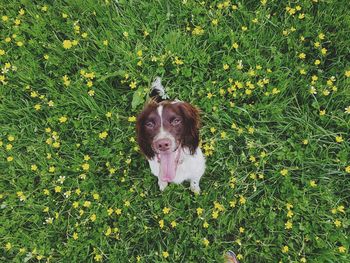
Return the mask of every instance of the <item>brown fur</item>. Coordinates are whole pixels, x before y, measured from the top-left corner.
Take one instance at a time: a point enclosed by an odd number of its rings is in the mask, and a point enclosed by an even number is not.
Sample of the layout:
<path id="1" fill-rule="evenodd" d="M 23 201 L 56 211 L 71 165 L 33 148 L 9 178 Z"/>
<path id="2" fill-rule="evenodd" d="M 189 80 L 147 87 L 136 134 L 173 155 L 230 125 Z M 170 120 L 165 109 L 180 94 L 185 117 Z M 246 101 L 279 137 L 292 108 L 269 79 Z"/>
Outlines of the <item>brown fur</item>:
<path id="1" fill-rule="evenodd" d="M 192 155 L 197 148 L 199 143 L 199 138 L 200 118 L 198 109 L 190 104 L 185 102 L 180 102 L 172 104 L 170 101 L 165 101 L 158 103 L 154 101 L 150 101 L 139 115 L 137 119 L 136 127 L 137 135 L 137 140 L 141 150 L 149 159 L 153 158 L 155 154 L 152 148 L 153 139 L 159 131 L 160 127 L 160 119 L 156 109 L 160 104 L 163 105 L 163 119 L 166 121 L 163 123 L 164 129 L 173 135 L 179 144 L 183 147 L 188 147 Z M 178 118 L 182 121 L 177 125 L 172 125 L 167 121 L 172 119 L 170 118 Z M 148 121 L 151 121 L 155 123 L 154 127 L 150 129 L 145 126 Z"/>

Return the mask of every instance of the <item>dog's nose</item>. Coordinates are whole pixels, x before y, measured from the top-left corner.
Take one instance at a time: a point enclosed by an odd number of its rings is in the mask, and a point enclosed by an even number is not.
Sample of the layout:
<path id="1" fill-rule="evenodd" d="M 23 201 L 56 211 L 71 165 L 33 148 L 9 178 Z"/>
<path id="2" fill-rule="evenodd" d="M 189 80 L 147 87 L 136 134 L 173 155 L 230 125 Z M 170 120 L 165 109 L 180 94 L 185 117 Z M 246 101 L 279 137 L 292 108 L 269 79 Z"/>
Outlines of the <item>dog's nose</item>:
<path id="1" fill-rule="evenodd" d="M 155 141 L 154 145 L 157 150 L 162 151 L 166 151 L 170 149 L 171 145 L 171 140 L 169 139 L 160 139 L 156 141 Z"/>

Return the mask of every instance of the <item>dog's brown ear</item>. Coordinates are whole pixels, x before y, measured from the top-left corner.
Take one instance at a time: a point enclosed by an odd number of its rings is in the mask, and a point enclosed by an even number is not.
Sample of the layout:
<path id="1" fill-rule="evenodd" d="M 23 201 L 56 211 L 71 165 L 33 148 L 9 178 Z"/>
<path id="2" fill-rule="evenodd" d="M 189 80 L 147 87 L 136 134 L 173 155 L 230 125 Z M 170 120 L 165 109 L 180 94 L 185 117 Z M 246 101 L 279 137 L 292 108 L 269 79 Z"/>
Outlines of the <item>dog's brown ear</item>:
<path id="1" fill-rule="evenodd" d="M 183 139 L 182 143 L 183 145 L 188 147 L 190 151 L 191 154 L 194 154 L 199 144 L 199 139 L 200 117 L 200 112 L 198 108 L 186 102 L 180 102 L 179 106 L 182 116 L 184 119 L 183 124 L 184 122 L 184 128 Z"/>
<path id="2" fill-rule="evenodd" d="M 149 139 L 147 135 L 146 137 L 145 128 L 145 121 L 146 117 L 150 114 L 150 112 L 156 109 L 158 105 L 157 102 L 151 99 L 148 103 L 146 103 L 144 108 L 142 112 L 138 115 L 136 123 L 136 127 L 137 141 L 141 151 L 148 159 L 153 158 L 155 154 L 151 146 L 150 137 Z"/>

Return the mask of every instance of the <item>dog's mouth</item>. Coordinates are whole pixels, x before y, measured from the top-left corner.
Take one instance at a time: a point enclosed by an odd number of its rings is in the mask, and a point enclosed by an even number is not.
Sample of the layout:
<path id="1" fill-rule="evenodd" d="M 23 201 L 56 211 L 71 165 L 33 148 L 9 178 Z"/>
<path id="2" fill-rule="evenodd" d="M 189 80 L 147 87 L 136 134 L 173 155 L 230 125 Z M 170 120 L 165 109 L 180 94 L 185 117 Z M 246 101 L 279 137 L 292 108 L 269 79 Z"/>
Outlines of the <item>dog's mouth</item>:
<path id="1" fill-rule="evenodd" d="M 168 151 L 160 152 L 156 153 L 158 161 L 160 164 L 160 172 L 159 176 L 160 180 L 165 182 L 169 182 L 173 181 L 176 175 L 176 172 L 179 160 L 181 150 L 179 146 L 173 151 Z"/>

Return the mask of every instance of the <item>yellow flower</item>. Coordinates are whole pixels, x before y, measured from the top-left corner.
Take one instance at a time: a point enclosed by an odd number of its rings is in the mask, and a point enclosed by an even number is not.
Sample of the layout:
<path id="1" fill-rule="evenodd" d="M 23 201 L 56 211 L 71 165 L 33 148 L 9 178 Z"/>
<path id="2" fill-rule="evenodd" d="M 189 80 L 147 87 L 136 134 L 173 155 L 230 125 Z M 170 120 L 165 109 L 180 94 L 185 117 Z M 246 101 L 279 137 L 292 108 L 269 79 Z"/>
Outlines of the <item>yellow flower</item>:
<path id="1" fill-rule="evenodd" d="M 246 202 L 246 198 L 245 200 L 244 196 L 240 195 L 239 203 L 241 204 L 245 204 Z"/>
<path id="2" fill-rule="evenodd" d="M 33 171 L 37 171 L 38 168 L 37 165 L 33 164 L 32 166 L 31 164 L 31 170 Z"/>
<path id="3" fill-rule="evenodd" d="M 210 241 L 206 238 L 203 239 L 203 244 L 206 246 L 208 246 L 210 242 L 208 242 Z"/>
<path id="4" fill-rule="evenodd" d="M 232 46 L 234 49 L 238 49 L 239 46 L 237 42 L 234 42 L 232 45 Z"/>
<path id="5" fill-rule="evenodd" d="M 0 49 L 0 56 L 4 55 L 6 52 L 2 49 Z"/>
<path id="6" fill-rule="evenodd" d="M 286 176 L 288 174 L 288 170 L 286 169 L 284 169 L 280 171 L 280 174 L 284 176 Z"/>
<path id="7" fill-rule="evenodd" d="M 287 212 L 287 217 L 290 218 L 295 214 L 290 210 Z"/>
<path id="8" fill-rule="evenodd" d="M 94 193 L 96 194 L 93 194 L 93 198 L 96 200 L 99 200 L 100 197 L 98 193 Z"/>
<path id="9" fill-rule="evenodd" d="M 93 96 L 95 95 L 95 91 L 93 90 L 89 90 L 88 93 L 88 95 L 92 97 Z"/>
<path id="10" fill-rule="evenodd" d="M 104 139 L 108 136 L 108 132 L 106 131 L 102 131 L 104 132 L 99 133 L 99 137 L 100 139 Z"/>
<path id="11" fill-rule="evenodd" d="M 2 16 L 2 20 L 5 22 L 8 21 L 8 16 Z"/>
<path id="12" fill-rule="evenodd" d="M 309 184 L 310 184 L 311 187 L 316 187 L 317 186 L 317 182 L 316 184 L 315 180 L 310 180 Z"/>
<path id="13" fill-rule="evenodd" d="M 224 64 L 223 67 L 224 70 L 228 70 L 229 69 L 229 65 L 228 64 Z"/>
<path id="14" fill-rule="evenodd" d="M 96 214 L 92 214 L 92 216 L 90 218 L 93 223 L 95 221 L 97 217 Z"/>
<path id="15" fill-rule="evenodd" d="M 164 258 L 168 258 L 169 257 L 169 253 L 167 251 L 163 251 L 162 254 L 162 255 Z"/>
<path id="16" fill-rule="evenodd" d="M 345 213 L 345 209 L 344 211 L 345 207 L 342 205 L 341 205 L 337 207 L 337 211 L 344 213 Z"/>
<path id="17" fill-rule="evenodd" d="M 14 158 L 12 156 L 8 156 L 10 157 L 7 157 L 7 160 L 8 162 L 12 162 Z"/>
<path id="18" fill-rule="evenodd" d="M 94 258 L 94 260 L 98 262 L 102 260 L 102 255 L 98 254 L 96 254 Z"/>
<path id="19" fill-rule="evenodd" d="M 235 201 L 237 200 L 233 200 L 228 203 L 230 203 L 230 207 L 234 208 L 235 207 L 237 202 Z"/>
<path id="20" fill-rule="evenodd" d="M 9 241 L 7 244 L 6 242 L 5 248 L 6 250 L 10 250 L 12 247 L 12 245 Z"/>
<path id="21" fill-rule="evenodd" d="M 217 219 L 219 215 L 219 212 L 217 211 L 213 211 L 212 213 L 212 217 L 213 219 Z"/>
<path id="22" fill-rule="evenodd" d="M 288 220 L 285 224 L 285 229 L 292 229 L 292 225 L 293 226 L 291 221 Z"/>
<path id="23" fill-rule="evenodd" d="M 350 76 L 350 70 L 346 70 L 345 73 L 345 75 L 348 79 Z"/>
<path id="24" fill-rule="evenodd" d="M 62 186 L 56 186 L 54 189 L 56 193 L 60 193 L 62 188 L 60 187 Z"/>
<path id="25" fill-rule="evenodd" d="M 321 32 L 318 36 L 319 39 L 322 40 L 325 38 L 325 35 L 322 33 Z"/>
<path id="26" fill-rule="evenodd" d="M 305 59 L 306 58 L 306 54 L 305 53 L 301 53 L 297 56 L 301 59 Z"/>
<path id="27" fill-rule="evenodd" d="M 203 224 L 204 229 L 205 228 L 208 228 L 209 226 L 209 225 L 206 220 Z"/>
<path id="28" fill-rule="evenodd" d="M 89 208 L 91 206 L 91 202 L 89 201 L 85 201 L 83 204 L 84 207 Z"/>
<path id="29" fill-rule="evenodd" d="M 340 143 L 344 141 L 342 137 L 343 136 L 336 136 L 336 142 Z"/>
<path id="30" fill-rule="evenodd" d="M 227 137 L 227 133 L 225 132 L 221 132 L 221 134 L 220 135 L 222 139 L 225 139 Z"/>
<path id="31" fill-rule="evenodd" d="M 345 170 L 347 173 L 350 173 L 350 165 L 346 167 Z"/>
<path id="32" fill-rule="evenodd" d="M 203 209 L 199 207 L 199 208 L 196 209 L 197 215 L 200 216 L 202 215 L 203 211 Z"/>
<path id="33" fill-rule="evenodd" d="M 69 40 L 65 40 L 64 39 L 63 44 L 64 49 L 70 49 L 72 46 L 72 42 Z"/>
<path id="34" fill-rule="evenodd" d="M 283 246 L 282 248 L 282 252 L 285 253 L 287 253 L 289 250 L 288 246 Z"/>
<path id="35" fill-rule="evenodd" d="M 219 25 L 218 24 L 218 19 L 214 19 L 210 22 L 215 26 Z"/>
<path id="36" fill-rule="evenodd" d="M 162 229 L 164 226 L 164 220 L 160 220 L 159 223 L 160 228 Z"/>
<path id="37" fill-rule="evenodd" d="M 192 32 L 193 35 L 200 35 L 204 34 L 204 29 L 200 26 L 195 26 L 195 27 Z"/>
<path id="38" fill-rule="evenodd" d="M 240 233 L 244 233 L 245 229 L 242 227 L 240 227 L 239 230 Z"/>
<path id="39" fill-rule="evenodd" d="M 41 109 L 41 105 L 40 104 L 36 104 L 35 106 L 34 104 L 34 108 L 37 112 L 38 111 Z"/>
<path id="40" fill-rule="evenodd" d="M 119 215 L 122 213 L 122 210 L 120 209 L 116 209 L 115 212 L 118 216 Z"/>
<path id="41" fill-rule="evenodd" d="M 136 81 L 134 81 L 130 83 L 129 86 L 131 89 L 135 89 L 137 85 Z"/>
<path id="42" fill-rule="evenodd" d="M 61 116 L 59 119 L 60 124 L 61 123 L 65 123 L 66 122 L 68 118 L 65 116 Z"/>
<path id="43" fill-rule="evenodd" d="M 85 31 L 81 36 L 84 38 L 86 38 L 88 35 Z"/>
<path id="44" fill-rule="evenodd" d="M 136 122 L 136 117 L 134 116 L 130 116 L 129 118 L 128 116 L 128 121 L 131 122 Z"/>
<path id="45" fill-rule="evenodd" d="M 78 234 L 75 232 L 74 232 L 72 237 L 73 237 L 74 240 L 77 240 L 78 238 Z"/>
<path id="46" fill-rule="evenodd" d="M 90 167 L 91 166 L 87 163 L 85 163 L 81 165 L 84 171 L 88 171 Z"/>
<path id="47" fill-rule="evenodd" d="M 344 246 L 340 246 L 339 248 L 338 246 L 338 251 L 341 253 L 345 253 L 346 249 Z"/>
<path id="48" fill-rule="evenodd" d="M 166 214 L 168 214 L 170 212 L 170 208 L 166 207 L 163 208 L 163 213 Z"/>
<path id="49" fill-rule="evenodd" d="M 124 37 L 128 38 L 129 34 L 128 32 L 124 31 L 123 34 Z"/>
<path id="50" fill-rule="evenodd" d="M 334 222 L 334 223 L 336 227 L 341 227 L 342 224 L 341 221 L 340 222 L 337 218 Z"/>
<path id="51" fill-rule="evenodd" d="M 103 45 L 107 46 L 108 44 L 108 40 L 104 40 L 103 43 Z"/>
<path id="52" fill-rule="evenodd" d="M 326 114 L 326 110 L 320 110 L 319 113 L 320 116 L 324 116 Z"/>
<path id="53" fill-rule="evenodd" d="M 112 231 L 111 227 L 108 227 L 108 228 L 105 233 L 106 236 L 109 236 L 110 235 Z"/>
<path id="54" fill-rule="evenodd" d="M 176 221 L 172 221 L 171 224 L 172 228 L 175 228 L 177 225 Z"/>

